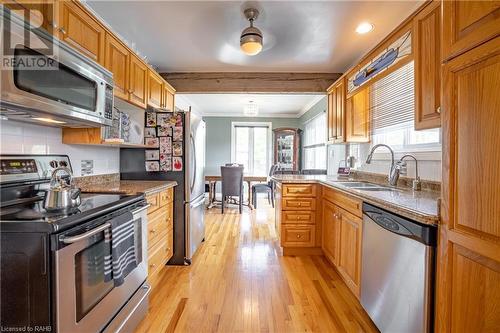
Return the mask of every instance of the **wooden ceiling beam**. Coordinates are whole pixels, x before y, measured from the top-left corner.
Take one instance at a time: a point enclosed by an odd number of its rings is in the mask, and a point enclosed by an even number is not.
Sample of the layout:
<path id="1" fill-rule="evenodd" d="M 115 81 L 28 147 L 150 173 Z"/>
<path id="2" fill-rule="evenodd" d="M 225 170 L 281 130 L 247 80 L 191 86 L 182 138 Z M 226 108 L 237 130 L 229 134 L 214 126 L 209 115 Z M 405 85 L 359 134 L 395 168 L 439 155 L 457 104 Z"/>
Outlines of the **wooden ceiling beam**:
<path id="1" fill-rule="evenodd" d="M 176 93 L 262 93 L 285 94 L 309 94 L 326 93 L 327 88 L 338 79 L 342 75 L 339 73 L 277 73 L 261 72 L 257 73 L 245 72 L 196 72 L 191 73 L 161 73 L 162 77 L 168 81 L 176 90 Z"/>

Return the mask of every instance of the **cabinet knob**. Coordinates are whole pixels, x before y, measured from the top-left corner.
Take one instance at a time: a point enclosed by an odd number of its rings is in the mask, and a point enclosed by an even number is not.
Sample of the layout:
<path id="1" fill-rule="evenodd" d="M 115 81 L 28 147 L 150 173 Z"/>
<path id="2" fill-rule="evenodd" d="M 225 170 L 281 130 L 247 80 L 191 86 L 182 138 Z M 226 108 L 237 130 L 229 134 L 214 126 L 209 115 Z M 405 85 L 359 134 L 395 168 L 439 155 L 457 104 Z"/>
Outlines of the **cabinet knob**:
<path id="1" fill-rule="evenodd" d="M 135 92 L 134 91 L 133 89 L 129 89 L 128 92 L 129 93 L 131 94 Z"/>
<path id="2" fill-rule="evenodd" d="M 156 266 L 156 264 L 150 264 L 149 267 L 151 268 L 155 268 Z"/>
<path id="3" fill-rule="evenodd" d="M 297 234 L 296 236 L 299 240 L 302 236 L 300 234 Z"/>
<path id="4" fill-rule="evenodd" d="M 298 206 L 301 206 L 301 202 L 300 203 L 299 201 Z"/>
<path id="5" fill-rule="evenodd" d="M 153 229 L 149 231 L 153 234 L 157 233 L 156 232 L 156 231 L 157 230 Z"/>
<path id="6" fill-rule="evenodd" d="M 66 30 L 62 27 L 58 29 L 60 30 L 59 31 L 64 35 L 68 34 L 67 33 Z"/>
<path id="7" fill-rule="evenodd" d="M 441 107 L 439 106 L 436 110 L 436 111 L 439 115 L 441 112 Z"/>

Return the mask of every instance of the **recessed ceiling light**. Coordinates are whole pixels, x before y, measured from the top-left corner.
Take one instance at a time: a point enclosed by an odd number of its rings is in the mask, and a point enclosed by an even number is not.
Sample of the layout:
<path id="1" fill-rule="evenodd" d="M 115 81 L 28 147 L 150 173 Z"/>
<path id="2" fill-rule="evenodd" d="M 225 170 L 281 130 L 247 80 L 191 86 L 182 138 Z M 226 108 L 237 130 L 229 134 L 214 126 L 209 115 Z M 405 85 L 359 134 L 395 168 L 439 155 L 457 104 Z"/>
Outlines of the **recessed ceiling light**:
<path id="1" fill-rule="evenodd" d="M 361 22 L 357 27 L 355 31 L 359 34 L 364 34 L 369 32 L 373 30 L 374 26 L 374 25 L 368 22 Z"/>

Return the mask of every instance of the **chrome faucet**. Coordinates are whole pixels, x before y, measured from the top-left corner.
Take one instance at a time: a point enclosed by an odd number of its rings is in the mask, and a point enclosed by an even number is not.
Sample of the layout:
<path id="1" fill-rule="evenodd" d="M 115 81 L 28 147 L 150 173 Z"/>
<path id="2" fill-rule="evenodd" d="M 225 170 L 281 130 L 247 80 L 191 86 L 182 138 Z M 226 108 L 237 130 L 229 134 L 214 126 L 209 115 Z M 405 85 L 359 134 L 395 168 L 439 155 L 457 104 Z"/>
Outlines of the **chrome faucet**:
<path id="1" fill-rule="evenodd" d="M 384 147 L 386 148 L 390 151 L 391 155 L 391 165 L 388 176 L 388 181 L 391 186 L 396 186 L 399 176 L 400 168 L 396 168 L 394 160 L 394 152 L 391 147 L 385 144 L 376 144 L 378 145 L 373 146 L 366 160 L 366 164 L 370 164 L 373 157 L 373 154 L 376 149 L 380 147 Z"/>
<path id="2" fill-rule="evenodd" d="M 415 178 L 412 183 L 412 189 L 415 191 L 420 191 L 421 189 L 421 183 L 420 178 L 418 175 L 418 162 L 415 156 L 414 156 L 410 154 L 404 154 L 396 164 L 395 168 L 397 169 L 399 174 L 406 174 L 406 162 L 403 160 L 406 158 L 412 158 L 415 162 L 416 171 L 415 172 Z"/>

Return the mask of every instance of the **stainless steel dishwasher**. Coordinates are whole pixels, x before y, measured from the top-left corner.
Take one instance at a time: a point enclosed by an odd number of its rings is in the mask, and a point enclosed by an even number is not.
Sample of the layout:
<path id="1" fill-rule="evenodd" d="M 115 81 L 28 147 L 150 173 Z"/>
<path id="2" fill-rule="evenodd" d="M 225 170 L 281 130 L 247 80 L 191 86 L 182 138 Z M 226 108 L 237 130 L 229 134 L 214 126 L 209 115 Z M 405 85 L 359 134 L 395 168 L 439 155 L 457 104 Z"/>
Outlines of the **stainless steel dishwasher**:
<path id="1" fill-rule="evenodd" d="M 433 319 L 432 315 L 433 307 L 434 260 L 437 235 L 437 227 L 418 223 L 404 218 L 368 204 L 363 203 L 363 231 L 361 289 L 361 301 L 362 305 L 380 331 L 385 333 L 392 332 L 402 333 L 411 332 L 431 332 Z"/>

